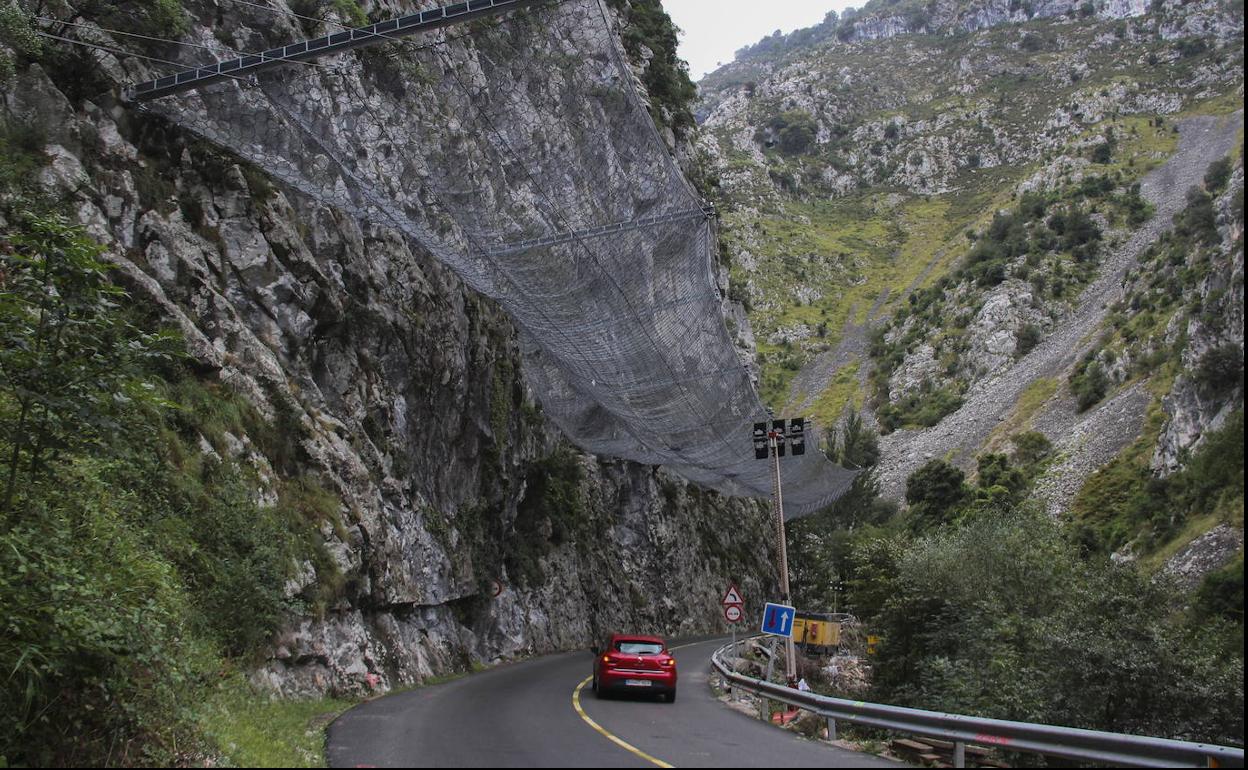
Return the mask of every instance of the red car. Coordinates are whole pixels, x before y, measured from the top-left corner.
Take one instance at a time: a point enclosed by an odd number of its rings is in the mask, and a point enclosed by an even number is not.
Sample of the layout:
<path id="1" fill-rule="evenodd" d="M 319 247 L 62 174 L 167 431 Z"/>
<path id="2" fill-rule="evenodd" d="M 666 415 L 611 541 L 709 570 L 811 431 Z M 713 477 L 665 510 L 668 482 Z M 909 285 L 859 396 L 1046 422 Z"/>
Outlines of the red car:
<path id="1" fill-rule="evenodd" d="M 595 658 L 592 681 L 592 687 L 600 698 L 604 698 L 615 692 L 651 693 L 665 696 L 668 703 L 675 702 L 677 689 L 676 660 L 670 655 L 663 639 L 655 636 L 624 634 L 612 634 L 601 647 L 592 648 Z"/>

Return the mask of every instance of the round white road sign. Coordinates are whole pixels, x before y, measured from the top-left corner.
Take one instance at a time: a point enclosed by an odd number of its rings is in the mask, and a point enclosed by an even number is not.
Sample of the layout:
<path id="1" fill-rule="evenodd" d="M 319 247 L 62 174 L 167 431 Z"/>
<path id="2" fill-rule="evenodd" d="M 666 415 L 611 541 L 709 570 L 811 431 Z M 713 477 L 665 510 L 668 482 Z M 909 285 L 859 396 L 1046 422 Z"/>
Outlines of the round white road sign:
<path id="1" fill-rule="evenodd" d="M 727 621 L 731 623 L 735 623 L 741 621 L 743 614 L 741 606 L 737 605 L 728 605 L 724 607 L 724 616 Z"/>

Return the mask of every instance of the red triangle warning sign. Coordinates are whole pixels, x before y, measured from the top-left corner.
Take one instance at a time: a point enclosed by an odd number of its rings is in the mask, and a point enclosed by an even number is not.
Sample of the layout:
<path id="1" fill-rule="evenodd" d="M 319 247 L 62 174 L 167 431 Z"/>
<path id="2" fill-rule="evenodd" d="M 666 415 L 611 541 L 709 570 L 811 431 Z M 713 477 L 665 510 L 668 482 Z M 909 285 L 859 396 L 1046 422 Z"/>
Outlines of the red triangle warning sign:
<path id="1" fill-rule="evenodd" d="M 731 583 L 723 598 L 720 603 L 725 606 L 736 605 L 741 605 L 744 603 L 741 595 L 736 585 Z"/>

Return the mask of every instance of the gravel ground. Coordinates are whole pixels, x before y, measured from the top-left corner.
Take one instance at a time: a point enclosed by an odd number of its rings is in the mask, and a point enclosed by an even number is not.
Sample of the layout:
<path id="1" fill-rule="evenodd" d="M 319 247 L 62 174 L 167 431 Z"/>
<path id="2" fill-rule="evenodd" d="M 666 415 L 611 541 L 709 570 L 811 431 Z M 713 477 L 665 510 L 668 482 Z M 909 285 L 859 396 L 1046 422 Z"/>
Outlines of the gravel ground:
<path id="1" fill-rule="evenodd" d="M 1186 190 L 1201 181 L 1209 164 L 1232 150 L 1244 117 L 1242 111 L 1229 118 L 1195 117 L 1180 122 L 1180 144 L 1173 157 L 1143 178 L 1140 193 L 1156 207 L 1156 215 L 1105 257 L 1098 279 L 1083 292 L 1078 305 L 1053 333 L 1013 366 L 994 377 L 973 384 L 962 408 L 931 428 L 913 431 L 899 430 L 881 439 L 883 457 L 880 465 L 883 496 L 902 500 L 907 477 L 927 460 L 951 455 L 956 463 L 969 469 L 975 454 L 1001 420 L 1006 418 L 1027 386 L 1041 377 L 1055 377 L 1064 383 L 1068 369 L 1095 341 L 1094 331 L 1100 326 L 1110 307 L 1121 295 L 1124 274 L 1138 262 L 1139 254 L 1171 227 L 1173 216 L 1184 207 Z M 1141 389 L 1132 388 L 1087 414 L 1074 417 L 1072 399 L 1059 397 L 1045 409 L 1037 425 L 1066 455 L 1060 466 L 1048 475 L 1056 480 L 1044 488 L 1054 506 L 1067 503 L 1087 475 L 1137 436 L 1149 398 Z"/>
<path id="2" fill-rule="evenodd" d="M 1055 399 L 1045 411 L 1034 420 L 1033 428 L 1042 432 L 1054 442 L 1059 460 L 1036 483 L 1036 494 L 1050 515 L 1056 516 L 1065 511 L 1089 475 L 1108 462 L 1139 436 L 1152 395 L 1138 383 L 1081 415 L 1076 415 L 1073 398 Z"/>

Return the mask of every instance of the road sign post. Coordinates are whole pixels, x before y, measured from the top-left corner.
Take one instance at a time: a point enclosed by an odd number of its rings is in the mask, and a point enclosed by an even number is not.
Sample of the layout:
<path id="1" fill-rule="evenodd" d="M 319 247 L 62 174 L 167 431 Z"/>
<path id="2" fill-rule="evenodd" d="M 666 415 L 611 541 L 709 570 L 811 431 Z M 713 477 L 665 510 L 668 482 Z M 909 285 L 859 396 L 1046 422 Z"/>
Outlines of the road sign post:
<path id="1" fill-rule="evenodd" d="M 735 624 L 741 621 L 743 617 L 743 598 L 736 584 L 731 582 L 721 601 L 725 619 L 731 626 L 733 650 L 735 655 L 736 641 Z"/>
<path id="2" fill-rule="evenodd" d="M 783 637 L 791 641 L 795 624 L 796 612 L 793 606 L 775 603 L 766 603 L 760 630 L 765 634 Z"/>
<path id="3" fill-rule="evenodd" d="M 784 524 L 783 497 L 779 459 L 785 455 L 786 445 L 794 456 L 805 454 L 805 421 L 802 417 L 788 420 L 786 435 L 786 421 L 782 419 L 772 420 L 770 429 L 765 421 L 753 425 L 753 441 L 756 459 L 772 458 L 773 470 L 773 502 L 780 577 L 781 601 L 790 602 L 790 584 L 787 557 L 787 545 Z M 785 644 L 786 658 L 786 681 L 791 686 L 797 686 L 795 646 L 790 633 Z"/>

